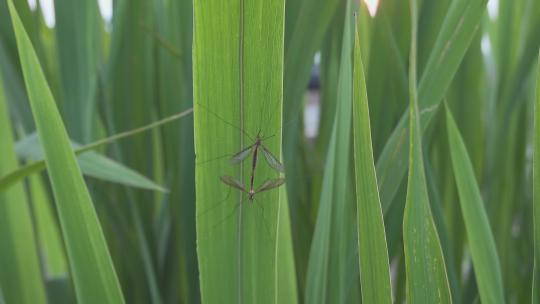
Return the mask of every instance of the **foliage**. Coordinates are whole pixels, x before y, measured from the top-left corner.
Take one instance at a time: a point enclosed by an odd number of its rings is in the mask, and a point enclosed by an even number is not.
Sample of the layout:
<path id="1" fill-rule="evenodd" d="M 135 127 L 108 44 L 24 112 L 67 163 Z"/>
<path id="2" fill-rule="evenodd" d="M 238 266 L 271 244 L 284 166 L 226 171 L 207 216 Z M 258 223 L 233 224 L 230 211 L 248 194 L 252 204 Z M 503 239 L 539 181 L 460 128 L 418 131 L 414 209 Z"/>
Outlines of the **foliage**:
<path id="1" fill-rule="evenodd" d="M 45 25 L 42 6 L 30 7 L 27 0 L 0 0 L 0 240 L 0 303 L 404 303 L 540 303 L 540 185 L 539 180 L 540 116 L 540 0 L 380 0 L 376 15 L 370 16 L 364 1 L 342 0 L 115 0 L 112 20 L 103 20 L 97 0 L 55 0 L 55 27 Z M 315 117 L 316 135 L 307 136 Z"/>

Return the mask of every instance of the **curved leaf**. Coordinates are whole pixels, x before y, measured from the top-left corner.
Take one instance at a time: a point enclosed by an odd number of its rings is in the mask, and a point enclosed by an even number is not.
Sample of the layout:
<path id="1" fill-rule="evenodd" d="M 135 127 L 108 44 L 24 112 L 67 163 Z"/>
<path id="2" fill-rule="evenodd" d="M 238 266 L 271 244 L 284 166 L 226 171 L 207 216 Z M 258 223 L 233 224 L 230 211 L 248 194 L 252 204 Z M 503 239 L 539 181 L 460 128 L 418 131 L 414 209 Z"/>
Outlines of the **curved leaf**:
<path id="1" fill-rule="evenodd" d="M 46 303 L 45 287 L 41 279 L 41 275 L 39 259 L 31 214 L 23 183 L 17 183 L 9 191 L 0 192 L 0 238 L 2 245 L 0 252 L 0 286 L 8 303 Z M 13 135 L 4 93 L 4 84 L 0 74 L 0 143 L 1 147 L 0 164 L 0 174 L 16 169 L 18 165 L 13 142 Z"/>
<path id="2" fill-rule="evenodd" d="M 102 146 L 109 144 L 118 140 L 132 136 L 137 134 L 163 125 L 183 117 L 191 113 L 192 109 L 190 109 L 154 122 L 145 126 L 117 134 L 81 147 L 74 150 L 75 155 L 79 155 Z M 17 170 L 7 173 L 0 178 L 0 192 L 8 188 L 16 182 L 29 175 L 37 172 L 46 168 L 45 161 L 41 160 L 29 164 Z"/>
<path id="3" fill-rule="evenodd" d="M 162 187 L 143 175 L 128 167 L 107 157 L 92 151 L 89 151 L 77 156 L 77 159 L 82 173 L 88 176 L 133 187 L 164 192 L 167 191 Z M 41 147 L 39 138 L 36 133 L 26 137 L 17 142 L 16 146 L 17 154 L 24 159 L 30 159 L 38 161 L 43 159 L 43 151 Z M 82 147 L 78 144 L 72 142 L 74 153 Z"/>
<path id="4" fill-rule="evenodd" d="M 342 303 L 347 302 L 348 293 L 347 284 L 351 282 L 349 275 L 351 270 L 356 270 L 356 263 L 353 267 L 347 262 L 351 260 L 356 262 L 349 253 L 354 251 L 356 242 L 351 242 L 352 237 L 356 238 L 354 227 L 352 196 L 350 162 L 351 157 L 350 152 L 352 85 L 352 66 L 351 62 L 352 40 L 352 26 L 351 1 L 347 1 L 343 7 L 343 31 L 342 44 L 339 67 L 338 86 L 335 116 L 328 148 L 317 218 L 309 256 L 305 295 L 306 303 Z"/>
<path id="5" fill-rule="evenodd" d="M 433 116 L 453 78 L 473 38 L 485 11 L 487 0 L 454 0 L 450 7 L 441 28 L 418 87 L 418 99 L 420 130 L 424 131 Z M 407 117 L 407 113 L 404 113 L 399 123 L 394 129 L 377 161 L 377 175 L 379 179 L 379 187 L 383 211 L 387 211 L 407 170 Z"/>
<path id="6" fill-rule="evenodd" d="M 16 37 L 22 68 L 35 122 L 38 132 L 43 140 L 43 147 L 58 211 L 69 260 L 72 277 L 79 303 L 124 303 L 120 287 L 99 221 L 70 144 L 68 136 L 61 119 L 53 97 L 42 70 L 38 59 L 11 0 L 7 0 Z"/>
<path id="7" fill-rule="evenodd" d="M 357 212 L 360 271 L 360 280 L 362 288 L 362 302 L 367 303 L 392 303 L 388 254 L 382 210 L 379 198 L 372 146 L 368 101 L 358 32 L 356 29 L 355 37 L 353 76 L 353 101 L 352 105 L 353 119 L 354 156 Z"/>
<path id="8" fill-rule="evenodd" d="M 458 188 L 460 204 L 466 228 L 468 242 L 475 272 L 476 281 L 478 286 L 480 297 L 483 303 L 504 303 L 503 288 L 501 270 L 494 239 L 476 180 L 470 159 L 467 152 L 464 142 L 460 134 L 450 110 L 446 107 L 446 116 L 449 144 L 456 183 Z"/>
<path id="9" fill-rule="evenodd" d="M 416 83 L 417 5 L 416 0 L 410 0 L 412 25 L 411 32 L 412 36 L 409 73 L 410 101 L 410 128 L 409 171 L 406 202 L 403 221 L 403 238 L 405 258 L 407 289 L 407 303 L 452 303 L 450 289 L 442 249 L 432 216 L 427 190 L 422 152 L 421 132 L 417 101 Z"/>
<path id="10" fill-rule="evenodd" d="M 532 285 L 534 303 L 540 303 L 540 120 L 540 61 L 539 59 L 538 67 L 536 89 L 536 96 L 534 109 L 534 139 L 533 174 L 533 202 L 534 234 L 534 253 L 535 255 L 534 264 L 533 287 Z"/>

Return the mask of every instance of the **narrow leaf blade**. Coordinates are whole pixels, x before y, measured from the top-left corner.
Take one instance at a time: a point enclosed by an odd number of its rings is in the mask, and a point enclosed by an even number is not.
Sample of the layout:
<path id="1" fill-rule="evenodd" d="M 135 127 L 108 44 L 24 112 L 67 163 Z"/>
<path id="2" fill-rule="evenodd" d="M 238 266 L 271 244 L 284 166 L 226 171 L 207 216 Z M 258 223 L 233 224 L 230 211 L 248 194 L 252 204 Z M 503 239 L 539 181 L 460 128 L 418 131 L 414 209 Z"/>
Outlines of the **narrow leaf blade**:
<path id="1" fill-rule="evenodd" d="M 460 134 L 450 110 L 446 107 L 446 115 L 449 144 L 456 183 L 458 188 L 460 203 L 466 230 L 468 243 L 473 262 L 476 280 L 480 294 L 480 298 L 483 303 L 504 303 L 502 278 L 499 260 L 492 232 L 475 177 L 470 159 L 467 152 L 464 142 Z"/>
<path id="2" fill-rule="evenodd" d="M 540 226 L 540 120 L 540 61 L 539 59 L 537 76 L 534 121 L 534 137 L 533 172 L 533 201 L 534 233 L 534 253 L 535 255 L 534 264 L 533 287 L 532 285 L 534 303 L 540 303 Z"/>
<path id="3" fill-rule="evenodd" d="M 410 121 L 409 128 L 410 132 L 409 171 L 406 201 L 403 222 L 403 238 L 405 258 L 407 289 L 406 297 L 408 303 L 452 303 L 450 289 L 442 250 L 431 212 L 427 190 L 422 152 L 421 132 L 417 101 L 416 83 L 417 5 L 416 0 L 411 0 L 412 37 L 411 45 L 409 81 L 410 99 Z"/>
<path id="4" fill-rule="evenodd" d="M 473 38 L 485 11 L 487 0 L 457 0 L 452 2 L 444 21 L 425 69 L 418 90 L 419 120 L 421 124 L 422 133 L 429 123 L 439 105 Z M 382 152 L 377 161 L 377 175 L 379 179 L 379 186 L 383 211 L 387 211 L 407 170 L 407 113 L 404 114 L 387 141 Z"/>
<path id="5" fill-rule="evenodd" d="M 46 303 L 45 287 L 41 278 L 40 266 L 31 214 L 26 194 L 22 183 L 17 183 L 10 189 L 0 193 L 0 238 L 2 245 L 0 252 L 0 285 L 7 303 Z M 17 168 L 18 164 L 14 148 L 13 135 L 4 93 L 4 84 L 0 74 L 0 144 L 1 148 L 0 165 L 0 175 Z"/>
<path id="6" fill-rule="evenodd" d="M 22 68 L 35 122 L 38 132 L 43 140 L 43 145 L 52 185 L 68 255 L 73 280 L 78 300 L 82 303 L 124 303 L 123 296 L 119 284 L 99 221 L 70 145 L 68 136 L 56 107 L 55 102 L 42 70 L 38 59 L 11 0 L 8 4 L 16 37 Z"/>
<path id="7" fill-rule="evenodd" d="M 107 157 L 92 151 L 89 151 L 77 156 L 78 163 L 83 174 L 89 176 L 96 178 L 137 188 L 166 192 L 164 188 L 143 175 L 128 167 Z M 24 159 L 29 159 L 38 161 L 43 159 L 43 151 L 41 147 L 39 137 L 35 134 L 26 137 L 18 141 L 16 145 L 17 154 Z M 72 142 L 73 151 L 76 155 L 80 145 Z"/>
<path id="8" fill-rule="evenodd" d="M 354 156 L 357 215 L 361 288 L 362 292 L 362 302 L 367 303 L 392 303 L 388 254 L 383 217 L 379 196 L 372 148 L 371 133 L 367 94 L 358 32 L 356 29 L 355 38 L 353 76 L 353 122 Z"/>

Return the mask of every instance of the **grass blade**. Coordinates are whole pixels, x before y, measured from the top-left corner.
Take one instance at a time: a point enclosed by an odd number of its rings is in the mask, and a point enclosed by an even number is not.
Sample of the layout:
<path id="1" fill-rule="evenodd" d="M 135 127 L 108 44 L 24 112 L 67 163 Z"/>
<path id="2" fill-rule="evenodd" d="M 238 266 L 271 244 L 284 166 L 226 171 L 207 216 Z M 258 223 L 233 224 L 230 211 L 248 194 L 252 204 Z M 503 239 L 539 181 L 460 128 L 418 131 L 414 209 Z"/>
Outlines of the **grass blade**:
<path id="1" fill-rule="evenodd" d="M 332 21 L 342 1 L 332 0 L 302 0 L 297 4 L 296 12 L 287 12 L 287 19 L 291 18 L 288 14 L 297 14 L 297 18 L 294 18 L 295 22 L 286 23 L 287 43 L 285 47 L 284 100 L 283 120 L 287 123 L 287 127 L 284 131 L 284 164 L 288 172 L 288 180 L 287 184 L 289 200 L 292 202 L 301 201 L 307 193 L 303 193 L 304 187 L 299 181 L 304 179 L 304 173 L 297 169 L 297 163 L 303 156 L 298 148 L 299 137 L 302 127 L 299 118 L 303 109 L 303 98 L 313 64 L 313 58 L 320 47 Z M 292 204 L 292 214 L 300 212 L 295 210 L 297 204 Z M 293 229 L 300 225 L 293 221 Z M 330 131 L 333 125 L 330 124 Z"/>
<path id="2" fill-rule="evenodd" d="M 278 274 L 276 277 L 277 298 L 276 303 L 287 303 L 296 304 L 298 301 L 298 297 L 297 280 L 295 270 L 295 262 L 293 254 L 293 242 L 291 232 L 291 227 L 289 211 L 287 200 L 286 186 L 285 187 L 280 188 L 280 198 L 283 203 L 279 209 L 278 236 L 276 260 Z"/>
<path id="3" fill-rule="evenodd" d="M 368 102 L 358 31 L 356 29 L 355 36 L 353 75 L 353 127 L 356 193 L 359 250 L 360 272 L 360 280 L 362 287 L 362 302 L 367 303 L 392 303 L 388 255 L 382 211 L 379 198 L 372 146 Z"/>
<path id="4" fill-rule="evenodd" d="M 22 182 L 17 184 L 7 191 L 0 192 L 0 240 L 2 240 L 2 250 L 0 250 L 0 283 L 7 303 L 46 303 L 46 295 L 41 273 L 39 260 L 33 228 L 30 210 Z M 18 165 L 15 153 L 11 126 L 3 88 L 4 85 L 0 74 L 0 144 L 2 148 L 0 159 L 0 174 L 16 169 Z"/>
<path id="5" fill-rule="evenodd" d="M 62 106 L 67 128 L 71 137 L 78 142 L 85 143 L 90 141 L 94 127 L 96 108 L 97 74 L 97 62 L 100 55 L 100 18 L 97 1 L 88 0 L 79 1 L 63 0 L 57 0 L 54 5 L 56 21 L 56 40 L 58 47 L 58 57 L 62 79 L 63 99 Z"/>
<path id="6" fill-rule="evenodd" d="M 446 107 L 446 116 L 449 144 L 454 172 L 459 194 L 461 207 L 466 228 L 468 242 L 475 272 L 476 279 L 481 299 L 483 303 L 504 303 L 503 287 L 500 266 L 494 239 L 476 180 L 470 159 L 463 141 L 450 110 Z"/>
<path id="7" fill-rule="evenodd" d="M 80 155 L 91 150 L 96 149 L 102 146 L 112 143 L 121 139 L 136 135 L 136 134 L 147 131 L 171 122 L 192 113 L 192 109 L 187 110 L 182 112 L 160 120 L 145 126 L 117 134 L 81 147 L 74 150 L 75 155 Z M 36 161 L 21 168 L 7 173 L 0 178 L 0 192 L 8 188 L 16 182 L 31 174 L 42 170 L 46 168 L 45 160 Z"/>
<path id="8" fill-rule="evenodd" d="M 107 157 L 92 151 L 87 151 L 77 157 L 81 172 L 85 175 L 104 180 L 138 188 L 164 192 L 167 191 L 162 187 L 143 175 Z M 35 134 L 22 138 L 16 145 L 17 154 L 24 159 L 43 160 L 43 151 L 41 147 L 39 137 Z M 72 142 L 74 152 L 81 147 L 79 144 Z"/>
<path id="9" fill-rule="evenodd" d="M 59 223 L 56 219 L 52 201 L 50 199 L 42 179 L 41 175 L 34 175 L 29 177 L 29 184 L 32 200 L 32 205 L 39 245 L 43 263 L 44 275 L 46 279 L 64 279 L 68 278 L 68 264 L 65 252 L 64 245 L 61 235 Z"/>
<path id="10" fill-rule="evenodd" d="M 478 27 L 486 6 L 487 0 L 457 0 L 452 2 L 436 41 L 418 87 L 419 120 L 421 124 L 421 131 L 425 130 L 435 112 L 472 40 Z M 386 143 L 382 153 L 377 161 L 377 175 L 379 179 L 379 187 L 383 211 L 387 211 L 405 174 L 407 167 L 407 113 L 404 113 L 399 123 Z"/>
<path id="11" fill-rule="evenodd" d="M 166 197 L 170 207 L 168 212 L 175 215 L 171 217 L 172 222 L 171 237 L 174 252 L 168 255 L 166 262 L 178 264 L 175 268 L 167 267 L 169 285 L 174 287 L 183 286 L 183 292 L 178 294 L 178 301 L 185 303 L 193 303 L 200 302 L 199 280 L 196 251 L 196 242 L 195 189 L 195 171 L 194 146 L 193 117 L 189 117 L 176 124 L 165 127 L 162 131 L 163 137 L 163 154 L 158 154 L 166 166 L 166 171 L 176 172 L 166 185 L 171 191 Z M 179 1 L 159 1 L 160 9 L 154 24 L 158 29 L 160 38 L 158 42 L 161 50 L 157 52 L 159 73 L 157 76 L 160 82 L 159 89 L 160 109 L 161 115 L 169 115 L 193 106 L 192 69 L 193 0 L 181 0 Z M 178 255 L 183 257 L 181 263 L 176 262 Z M 167 40 L 168 48 L 162 41 Z M 176 51 L 171 53 L 173 47 Z M 171 301 L 165 298 L 165 302 Z"/>
<path id="12" fill-rule="evenodd" d="M 22 68 L 35 122 L 38 132 L 43 140 L 43 147 L 58 211 L 69 260 L 72 277 L 79 302 L 84 303 L 124 303 L 123 298 L 99 221 L 70 145 L 67 133 L 63 125 L 52 95 L 34 50 L 15 9 L 11 0 L 8 4 L 16 37 Z"/>
<path id="13" fill-rule="evenodd" d="M 452 303 L 449 285 L 441 246 L 431 212 L 427 190 L 423 160 L 420 121 L 418 115 L 416 84 L 417 4 L 416 0 L 411 0 L 411 18 L 412 22 L 411 35 L 411 45 L 409 81 L 410 91 L 410 127 L 409 175 L 408 181 L 406 202 L 403 221 L 403 237 L 405 257 L 407 286 L 407 303 Z"/>
<path id="14" fill-rule="evenodd" d="M 253 203 L 246 201 L 244 193 L 221 182 L 219 177 L 225 175 L 231 176 L 248 188 L 252 168 L 245 162 L 232 166 L 226 158 L 218 158 L 226 154 L 231 155 L 254 143 L 244 136 L 244 132 L 253 137 L 261 130 L 263 136 L 273 136 L 264 141 L 264 145 L 277 156 L 281 150 L 281 124 L 283 89 L 283 42 L 284 0 L 262 0 L 252 1 L 240 0 L 225 2 L 217 0 L 208 1 L 196 0 L 194 4 L 194 16 L 195 24 L 193 58 L 194 90 L 195 148 L 198 164 L 196 168 L 197 220 L 197 239 L 202 303 L 274 303 L 278 297 L 283 300 L 278 291 L 277 280 L 281 268 L 277 266 L 277 249 L 286 247 L 285 238 L 278 238 L 279 208 L 286 208 L 285 203 L 280 200 L 280 190 L 275 189 L 256 194 Z M 261 154 L 256 170 L 254 188 L 260 187 L 265 180 L 278 178 L 279 174 L 265 163 Z M 293 298 L 283 302 L 293 302 Z"/>
<path id="15" fill-rule="evenodd" d="M 540 61 L 539 59 L 538 66 L 536 89 L 536 96 L 534 110 L 534 134 L 533 179 L 533 202 L 534 234 L 534 268 L 532 292 L 533 294 L 533 303 L 540 303 L 540 120 Z"/>
<path id="16" fill-rule="evenodd" d="M 347 285 L 351 268 L 348 261 L 351 244 L 351 236 L 356 233 L 352 228 L 354 223 L 352 199 L 348 196 L 353 190 L 349 188 L 350 178 L 350 148 L 352 85 L 352 70 L 351 57 L 352 45 L 351 40 L 353 36 L 351 32 L 352 26 L 351 1 L 347 1 L 343 9 L 344 14 L 342 46 L 339 67 L 338 86 L 335 117 L 327 153 L 318 214 L 314 232 L 308 264 L 305 298 L 307 303 L 342 303 L 347 301 L 348 292 Z"/>

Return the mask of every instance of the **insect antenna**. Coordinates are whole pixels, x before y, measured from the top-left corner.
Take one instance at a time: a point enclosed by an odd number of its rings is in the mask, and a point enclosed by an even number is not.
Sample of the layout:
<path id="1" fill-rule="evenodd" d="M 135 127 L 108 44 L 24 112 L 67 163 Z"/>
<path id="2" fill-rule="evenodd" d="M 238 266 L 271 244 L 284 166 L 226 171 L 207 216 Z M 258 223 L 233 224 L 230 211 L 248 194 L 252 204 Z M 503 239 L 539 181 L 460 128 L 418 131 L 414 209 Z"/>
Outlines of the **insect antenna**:
<path id="1" fill-rule="evenodd" d="M 263 141 L 276 136 L 277 135 L 275 132 L 274 134 L 267 136 L 266 136 L 262 138 L 261 137 L 261 141 Z"/>
<path id="2" fill-rule="evenodd" d="M 299 117 L 295 117 L 294 119 L 291 119 L 287 122 L 282 125 L 281 128 L 284 128 L 289 125 L 299 120 Z M 260 140 L 265 140 L 273 137 L 277 135 L 277 132 L 276 132 L 271 135 L 265 136 Z"/>
<path id="3" fill-rule="evenodd" d="M 220 120 L 224 123 L 240 131 L 241 132 L 252 141 L 255 141 L 254 138 L 249 135 L 246 131 L 230 122 L 223 118 L 215 112 L 208 107 L 198 102 L 197 101 L 197 105 L 203 108 L 210 113 Z"/>

